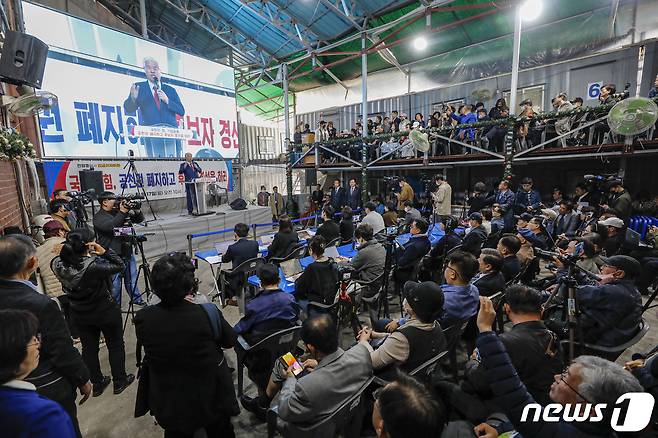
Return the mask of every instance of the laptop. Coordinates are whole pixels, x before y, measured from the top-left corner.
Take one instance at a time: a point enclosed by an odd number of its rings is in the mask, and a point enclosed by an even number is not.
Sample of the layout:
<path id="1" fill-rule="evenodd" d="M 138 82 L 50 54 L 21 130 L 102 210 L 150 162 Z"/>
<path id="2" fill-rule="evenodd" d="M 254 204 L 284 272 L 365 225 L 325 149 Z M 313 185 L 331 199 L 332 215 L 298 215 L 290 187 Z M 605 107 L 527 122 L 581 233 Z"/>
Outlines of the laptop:
<path id="1" fill-rule="evenodd" d="M 628 228 L 626 229 L 625 240 L 627 245 L 631 247 L 636 247 L 640 245 L 641 237 L 639 233 L 634 230 Z"/>
<path id="2" fill-rule="evenodd" d="M 215 248 L 218 254 L 221 255 L 225 254 L 229 246 L 235 243 L 234 241 L 225 241 L 221 242 L 216 242 L 215 244 Z"/>
<path id="3" fill-rule="evenodd" d="M 268 246 L 273 242 L 274 238 L 274 234 L 270 234 L 266 235 L 260 236 L 259 242 L 260 240 L 259 246 Z"/>
<path id="4" fill-rule="evenodd" d="M 291 281 L 293 280 L 303 272 L 303 268 L 302 267 L 299 259 L 293 259 L 285 261 L 280 263 L 280 266 L 283 271 L 286 280 Z"/>
<path id="5" fill-rule="evenodd" d="M 314 230 L 306 229 L 304 230 L 297 231 L 298 237 L 301 240 L 309 240 L 316 234 Z"/>
<path id="6" fill-rule="evenodd" d="M 336 259 L 340 257 L 339 252 L 338 254 L 337 247 L 335 246 L 330 246 L 326 248 L 325 247 L 324 255 L 331 258 Z"/>

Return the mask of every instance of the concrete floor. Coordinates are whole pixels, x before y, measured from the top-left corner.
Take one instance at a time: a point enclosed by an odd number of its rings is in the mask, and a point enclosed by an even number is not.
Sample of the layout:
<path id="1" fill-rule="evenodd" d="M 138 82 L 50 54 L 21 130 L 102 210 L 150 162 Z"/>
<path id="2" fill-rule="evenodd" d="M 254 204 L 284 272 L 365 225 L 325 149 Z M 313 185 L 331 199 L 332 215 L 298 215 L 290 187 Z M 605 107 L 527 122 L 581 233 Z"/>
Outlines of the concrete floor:
<path id="1" fill-rule="evenodd" d="M 112 395 L 111 387 L 102 396 L 90 399 L 79 409 L 78 416 L 83 436 L 87 438 L 126 438 L 130 437 L 149 438 L 163 437 L 162 429 L 156 425 L 153 418 L 149 416 L 134 419 L 134 406 L 137 386 L 137 381 L 119 396 Z M 655 308 L 646 312 L 644 316 L 651 328 L 649 332 L 632 351 L 626 351 L 617 362 L 623 364 L 635 352 L 646 352 L 658 345 L 658 319 Z M 253 415 L 243 410 L 239 416 L 232 420 L 238 438 L 266 437 L 266 426 L 258 422 Z M 133 326 L 129 322 L 125 335 L 127 372 L 136 374 L 135 359 L 135 339 Z M 198 272 L 201 292 L 210 293 L 213 286 L 212 277 L 206 264 L 202 263 Z M 233 325 L 239 320 L 239 315 L 236 307 L 226 307 L 222 311 L 227 321 Z M 101 364 L 105 374 L 109 374 L 109 365 L 106 348 L 101 348 Z M 248 378 L 245 371 L 245 394 L 255 395 L 255 388 Z M 226 350 L 225 354 L 229 361 L 229 365 L 235 368 L 235 355 L 233 350 Z M 237 374 L 234 372 L 234 382 L 237 388 Z M 347 334 L 345 340 L 350 341 Z"/>

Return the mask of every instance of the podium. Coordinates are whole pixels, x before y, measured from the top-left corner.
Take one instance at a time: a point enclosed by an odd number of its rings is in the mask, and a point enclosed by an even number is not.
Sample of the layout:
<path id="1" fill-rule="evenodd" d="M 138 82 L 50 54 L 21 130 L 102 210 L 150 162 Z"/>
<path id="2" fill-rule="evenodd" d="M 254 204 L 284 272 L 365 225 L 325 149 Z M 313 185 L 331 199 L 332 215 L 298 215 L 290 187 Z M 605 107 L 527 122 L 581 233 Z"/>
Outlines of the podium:
<path id="1" fill-rule="evenodd" d="M 189 182 L 186 181 L 185 184 L 193 187 L 196 207 L 196 210 L 192 214 L 195 216 L 200 216 L 214 214 L 215 212 L 207 209 L 206 198 L 207 187 L 209 183 L 212 183 L 216 181 L 216 178 L 201 177 Z"/>

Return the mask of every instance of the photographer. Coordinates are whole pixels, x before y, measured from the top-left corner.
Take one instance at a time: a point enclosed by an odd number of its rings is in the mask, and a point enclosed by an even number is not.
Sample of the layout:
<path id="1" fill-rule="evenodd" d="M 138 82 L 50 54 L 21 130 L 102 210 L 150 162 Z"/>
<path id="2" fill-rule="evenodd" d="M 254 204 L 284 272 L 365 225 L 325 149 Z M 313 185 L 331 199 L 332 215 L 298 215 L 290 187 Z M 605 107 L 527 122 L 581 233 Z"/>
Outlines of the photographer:
<path id="1" fill-rule="evenodd" d="M 445 180 L 445 176 L 442 174 L 437 174 L 435 177 L 436 191 L 432 192 L 431 194 L 433 202 L 433 207 L 435 218 L 435 222 L 446 216 L 450 216 L 452 211 L 452 189 L 449 183 Z"/>
<path id="2" fill-rule="evenodd" d="M 49 214 L 51 215 L 52 219 L 58 221 L 63 227 L 66 232 L 70 231 L 71 229 L 68 221 L 68 217 L 70 213 L 70 209 L 68 201 L 63 200 L 52 200 L 49 205 Z"/>
<path id="3" fill-rule="evenodd" d="M 106 250 L 94 241 L 92 232 L 86 228 L 73 230 L 68 236 L 59 255 L 52 262 L 53 271 L 61 282 L 70 302 L 71 314 L 80 334 L 83 361 L 90 371 L 94 397 L 100 396 L 113 379 L 114 383 L 114 394 L 121 394 L 134 380 L 134 375 L 125 373 L 125 353 L 120 309 L 111 297 L 111 277 L 124 269 L 124 264 L 120 256 L 111 249 Z M 112 378 L 103 376 L 98 358 L 100 333 L 104 335 L 108 349 Z"/>
<path id="4" fill-rule="evenodd" d="M 122 287 L 121 280 L 123 276 L 125 286 L 128 293 L 132 292 L 132 299 L 136 305 L 144 305 L 137 284 L 137 271 L 136 262 L 132 252 L 132 243 L 130 238 L 115 236 L 114 228 L 132 225 L 143 221 L 144 217 L 140 209 L 132 209 L 135 205 L 124 199 L 117 206 L 117 196 L 111 192 L 103 192 L 97 197 L 101 207 L 94 217 L 94 228 L 99 244 L 107 250 L 111 249 L 121 256 L 125 265 L 124 273 L 119 272 L 113 279 L 113 298 L 121 307 L 121 295 Z"/>
<path id="5" fill-rule="evenodd" d="M 53 192 L 53 196 L 52 200 L 62 200 L 70 204 L 71 204 L 73 199 L 68 192 L 64 189 L 55 189 Z M 70 209 L 69 213 L 66 219 L 70 229 L 76 228 L 77 220 L 77 216 L 74 210 L 73 205 L 70 205 L 69 209 Z"/>

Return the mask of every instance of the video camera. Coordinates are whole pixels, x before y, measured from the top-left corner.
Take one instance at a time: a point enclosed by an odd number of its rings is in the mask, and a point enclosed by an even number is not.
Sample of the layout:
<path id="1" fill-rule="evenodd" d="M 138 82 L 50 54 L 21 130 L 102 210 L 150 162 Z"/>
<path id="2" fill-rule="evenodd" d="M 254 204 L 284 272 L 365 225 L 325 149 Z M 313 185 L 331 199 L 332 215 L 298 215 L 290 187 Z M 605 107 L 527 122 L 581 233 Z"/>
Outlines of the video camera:
<path id="1" fill-rule="evenodd" d="M 72 198 L 71 204 L 78 203 L 85 205 L 89 203 L 93 200 L 96 195 L 95 189 L 90 189 L 82 192 L 72 191 L 68 191 L 68 196 Z"/>
<path id="2" fill-rule="evenodd" d="M 116 199 L 118 203 L 123 204 L 130 210 L 141 210 L 142 200 L 145 199 L 144 196 L 135 194 L 136 195 L 126 195 L 117 197 Z"/>
<path id="3" fill-rule="evenodd" d="M 629 89 L 630 89 L 631 85 L 630 83 L 626 83 L 623 91 L 618 93 L 611 94 L 610 97 L 615 100 L 621 100 L 625 99 L 629 97 L 630 93 Z"/>
<path id="4" fill-rule="evenodd" d="M 399 184 L 400 180 L 400 177 L 396 176 L 384 176 L 383 179 L 387 186 L 390 191 L 397 191 L 398 189 Z"/>
<path id="5" fill-rule="evenodd" d="M 153 235 L 156 233 L 148 233 L 138 234 L 133 226 L 124 226 L 122 227 L 117 227 L 113 228 L 114 236 L 119 238 L 130 239 L 134 242 L 143 242 L 147 241 L 147 236 Z"/>

